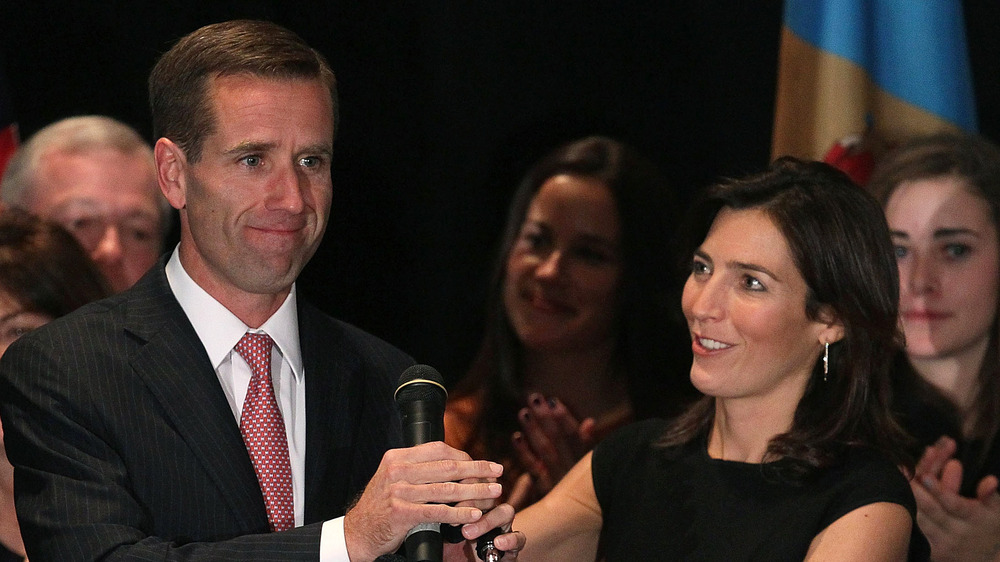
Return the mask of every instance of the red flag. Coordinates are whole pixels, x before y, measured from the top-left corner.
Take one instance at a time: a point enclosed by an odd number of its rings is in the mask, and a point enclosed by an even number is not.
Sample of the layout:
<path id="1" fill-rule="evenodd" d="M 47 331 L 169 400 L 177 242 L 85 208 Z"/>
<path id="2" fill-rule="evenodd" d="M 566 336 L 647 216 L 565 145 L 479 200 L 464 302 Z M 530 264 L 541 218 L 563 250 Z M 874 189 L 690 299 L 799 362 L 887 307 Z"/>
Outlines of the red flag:
<path id="1" fill-rule="evenodd" d="M 16 150 L 19 142 L 17 125 L 6 85 L 6 78 L 1 68 L 0 70 L 0 175 L 1 177 L 8 161 Z"/>

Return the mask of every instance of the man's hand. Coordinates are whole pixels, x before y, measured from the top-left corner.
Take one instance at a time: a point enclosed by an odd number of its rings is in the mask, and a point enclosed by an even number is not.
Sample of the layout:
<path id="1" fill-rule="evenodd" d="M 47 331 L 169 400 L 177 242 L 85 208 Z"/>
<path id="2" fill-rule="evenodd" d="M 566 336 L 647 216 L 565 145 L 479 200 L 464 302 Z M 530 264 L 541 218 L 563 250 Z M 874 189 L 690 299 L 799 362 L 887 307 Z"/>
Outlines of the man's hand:
<path id="1" fill-rule="evenodd" d="M 502 487 L 494 480 L 502 474 L 502 465 L 487 461 L 474 461 L 465 453 L 439 442 L 431 442 L 413 447 L 388 451 L 358 501 L 345 516 L 344 529 L 348 552 L 352 562 L 370 561 L 383 554 L 391 553 L 398 549 L 410 529 L 421 523 L 435 522 L 462 525 L 486 520 L 486 525 L 503 521 L 504 511 L 484 517 L 484 511 L 495 504 Z M 498 525 L 493 524 L 475 537 Z"/>

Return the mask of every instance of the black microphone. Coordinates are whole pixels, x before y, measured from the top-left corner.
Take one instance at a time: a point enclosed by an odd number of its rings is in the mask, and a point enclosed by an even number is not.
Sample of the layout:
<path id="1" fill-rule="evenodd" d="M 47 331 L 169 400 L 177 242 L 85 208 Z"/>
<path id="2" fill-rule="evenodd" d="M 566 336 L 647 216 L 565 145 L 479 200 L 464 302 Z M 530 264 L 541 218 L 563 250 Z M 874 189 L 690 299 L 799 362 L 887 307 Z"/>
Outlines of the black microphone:
<path id="1" fill-rule="evenodd" d="M 443 378 L 437 370 L 426 365 L 413 365 L 402 373 L 394 397 L 400 414 L 404 444 L 409 447 L 429 442 L 444 440 L 444 427 L 443 418 L 447 394 Z M 441 562 L 443 555 L 443 542 L 439 523 L 423 523 L 410 530 L 404 542 L 407 560 L 411 562 Z"/>

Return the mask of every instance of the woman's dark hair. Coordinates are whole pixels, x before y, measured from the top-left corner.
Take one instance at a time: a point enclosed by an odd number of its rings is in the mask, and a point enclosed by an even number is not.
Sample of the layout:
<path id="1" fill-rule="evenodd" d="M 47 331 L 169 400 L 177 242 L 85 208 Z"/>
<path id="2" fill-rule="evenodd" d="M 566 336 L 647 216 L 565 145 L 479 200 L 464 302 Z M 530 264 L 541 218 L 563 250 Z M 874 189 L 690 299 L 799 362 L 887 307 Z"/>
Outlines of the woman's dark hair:
<path id="1" fill-rule="evenodd" d="M 886 155 L 873 172 L 868 188 L 884 207 L 897 187 L 903 182 L 952 177 L 962 179 L 966 187 L 988 204 L 994 228 L 1000 233 L 1000 147 L 979 136 L 956 133 L 942 133 L 911 140 Z M 973 434 L 969 437 L 991 444 L 1000 431 L 1000 303 L 995 311 L 991 336 L 977 378 L 978 393 L 972 403 Z M 897 393 L 928 405 L 958 419 L 957 408 L 937 390 L 913 371 L 902 354 L 899 359 L 901 363 L 895 371 Z M 989 452 L 989 447 L 984 447 L 972 466 L 966 466 L 966 472 L 979 473 Z"/>
<path id="2" fill-rule="evenodd" d="M 620 279 L 614 363 L 612 368 L 626 378 L 635 418 L 675 414 L 681 401 L 692 396 L 686 370 L 690 364 L 690 345 L 679 307 L 679 277 L 675 268 L 674 241 L 676 206 L 673 192 L 656 167 L 622 142 L 594 135 L 562 146 L 536 163 L 522 179 L 510 207 L 492 277 L 485 334 L 479 350 L 467 375 L 459 382 L 453 394 L 458 396 L 484 392 L 483 411 L 471 439 L 482 441 L 491 453 L 511 452 L 510 436 L 518 427 L 515 414 L 523 404 L 523 383 L 519 367 L 521 347 L 507 317 L 502 296 L 506 273 L 506 259 L 518 237 L 532 200 L 547 179 L 563 174 L 597 180 L 610 189 L 618 212 L 621 232 L 622 273 Z"/>
<path id="3" fill-rule="evenodd" d="M 19 209 L 5 209 L 0 212 L 0 288 L 29 312 L 39 313 L 55 318 L 62 316 L 85 304 L 108 295 L 109 291 L 105 280 L 76 239 L 59 225 L 42 220 Z"/>
<path id="4" fill-rule="evenodd" d="M 703 242 L 717 214 L 724 208 L 737 210 L 758 209 L 767 214 L 786 239 L 796 265 L 807 286 L 805 315 L 818 321 L 821 311 L 831 311 L 844 326 L 844 338 L 830 345 L 829 376 L 824 380 L 822 361 L 818 359 L 794 415 L 792 429 L 770 440 L 765 460 L 788 459 L 789 477 L 799 477 L 836 462 L 847 446 L 863 446 L 880 450 L 901 465 L 912 466 L 912 460 L 900 451 L 906 437 L 891 413 L 889 373 L 893 353 L 902 343 L 897 324 L 899 284 L 893 248 L 884 214 L 876 201 L 841 172 L 825 164 L 782 157 L 765 172 L 710 187 L 689 211 L 689 257 Z M 704 397 L 675 420 L 658 444 L 669 447 L 688 443 L 707 434 L 714 417 L 714 397 Z"/>

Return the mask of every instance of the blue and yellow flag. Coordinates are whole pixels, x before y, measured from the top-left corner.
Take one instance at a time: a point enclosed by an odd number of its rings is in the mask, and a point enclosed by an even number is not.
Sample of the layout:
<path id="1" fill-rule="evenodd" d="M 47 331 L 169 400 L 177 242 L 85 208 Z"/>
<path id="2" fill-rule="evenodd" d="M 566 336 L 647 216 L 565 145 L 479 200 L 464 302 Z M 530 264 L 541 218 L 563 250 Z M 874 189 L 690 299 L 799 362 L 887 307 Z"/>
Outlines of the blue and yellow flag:
<path id="1" fill-rule="evenodd" d="M 786 0 L 779 66 L 777 99 L 772 150 L 772 156 L 790 155 L 821 160 L 837 142 L 851 135 L 863 135 L 890 146 L 912 136 L 954 129 L 977 132 L 974 95 L 966 42 L 965 24 L 960 0 Z"/>

